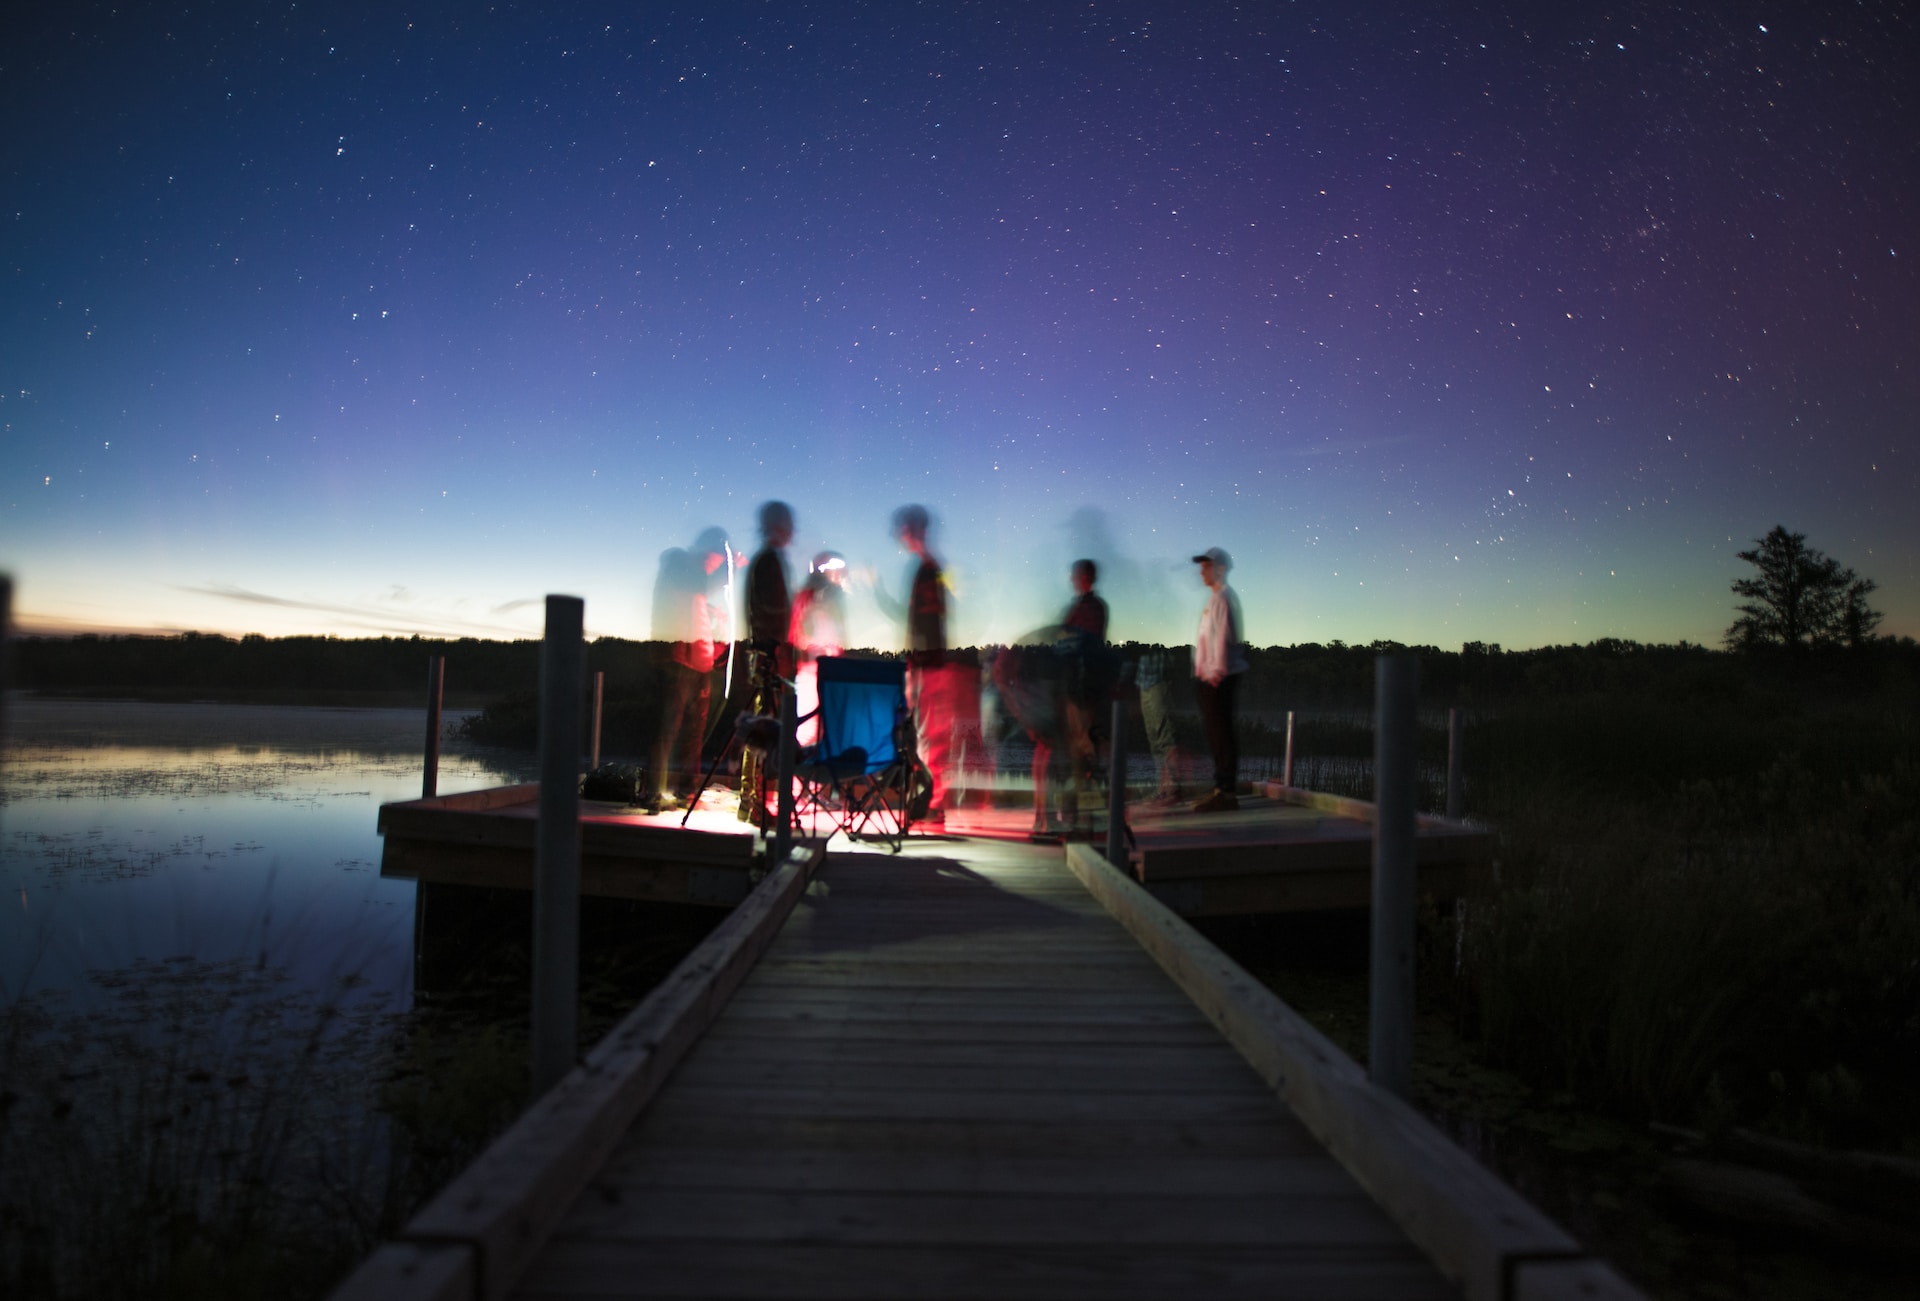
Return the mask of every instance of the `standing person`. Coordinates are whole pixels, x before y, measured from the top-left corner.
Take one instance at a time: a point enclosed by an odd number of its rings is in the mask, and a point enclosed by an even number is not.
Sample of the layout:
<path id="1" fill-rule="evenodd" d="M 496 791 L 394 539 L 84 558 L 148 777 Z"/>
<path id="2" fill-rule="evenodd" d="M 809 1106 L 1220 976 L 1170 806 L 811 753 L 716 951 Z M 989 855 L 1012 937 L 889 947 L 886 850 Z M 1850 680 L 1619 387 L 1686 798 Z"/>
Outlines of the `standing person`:
<path id="1" fill-rule="evenodd" d="M 891 530 L 899 544 L 917 559 L 904 606 L 876 585 L 875 595 L 885 611 L 905 621 L 908 701 L 914 715 L 919 754 L 929 771 L 933 786 L 930 806 L 923 820 L 932 825 L 944 825 L 947 800 L 952 719 L 945 692 L 947 598 L 943 572 L 928 543 L 930 518 L 925 506 L 909 504 L 894 511 Z"/>
<path id="2" fill-rule="evenodd" d="M 1083 632 L 1101 645 L 1106 643 L 1109 618 L 1109 606 L 1094 590 L 1099 570 L 1093 559 L 1081 559 L 1074 562 L 1071 572 L 1071 581 L 1076 595 L 1062 619 L 1062 626 Z"/>
<path id="3" fill-rule="evenodd" d="M 819 705 L 817 660 L 838 655 L 845 649 L 846 634 L 845 579 L 848 565 L 841 555 L 829 550 L 818 553 L 810 563 L 808 577 L 794 598 L 790 638 L 796 653 L 796 708 L 799 719 L 796 742 L 803 747 L 818 743 L 819 719 L 813 716 Z"/>
<path id="4" fill-rule="evenodd" d="M 671 645 L 662 669 L 661 714 L 652 757 L 652 775 L 656 808 L 673 808 L 693 793 L 699 779 L 701 749 L 705 739 L 713 671 L 727 633 L 725 601 L 720 592 L 730 544 L 720 528 L 703 530 L 690 549 L 673 548 L 662 555 L 653 598 L 652 636 Z"/>
<path id="5" fill-rule="evenodd" d="M 784 501 L 766 501 L 759 510 L 759 523 L 762 545 L 749 566 L 746 593 L 752 714 L 779 717 L 786 682 L 794 673 L 794 649 L 791 641 L 792 611 L 784 548 L 791 542 L 794 531 L 793 511 Z M 762 770 L 767 757 L 750 747 L 743 751 L 737 817 L 765 827 L 767 810 L 767 774 Z"/>
<path id="6" fill-rule="evenodd" d="M 1147 740 L 1155 761 L 1157 783 L 1156 799 L 1170 803 L 1181 799 L 1180 773 L 1184 758 L 1177 745 L 1173 716 L 1171 671 L 1168 651 L 1156 646 L 1142 653 L 1135 670 L 1135 682 L 1140 692 L 1140 702 Z"/>
<path id="7" fill-rule="evenodd" d="M 1238 809 L 1238 743 L 1234 715 L 1240 677 L 1248 667 L 1242 644 L 1243 631 L 1238 599 L 1226 582 L 1231 560 L 1225 549 L 1214 547 L 1192 558 L 1200 567 L 1200 579 L 1211 591 L 1200 619 L 1193 660 L 1196 694 L 1214 764 L 1214 789 L 1192 807 L 1198 813 Z"/>

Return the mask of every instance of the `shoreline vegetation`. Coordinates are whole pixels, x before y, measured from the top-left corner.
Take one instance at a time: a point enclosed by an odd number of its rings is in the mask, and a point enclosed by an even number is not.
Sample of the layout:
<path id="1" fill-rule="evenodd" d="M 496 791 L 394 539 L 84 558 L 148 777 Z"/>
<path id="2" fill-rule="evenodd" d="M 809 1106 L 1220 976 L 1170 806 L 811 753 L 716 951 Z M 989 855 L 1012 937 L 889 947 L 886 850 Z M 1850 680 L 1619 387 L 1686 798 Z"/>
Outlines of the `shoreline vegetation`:
<path id="1" fill-rule="evenodd" d="M 1820 1180 L 1819 1169 L 1906 1172 L 1920 1153 L 1920 651 L 1911 639 L 1876 639 L 1859 647 L 1740 652 L 1607 641 L 1510 653 L 1474 643 L 1452 652 L 1423 647 L 1423 767 L 1444 769 L 1446 708 L 1466 709 L 1466 813 L 1500 832 L 1498 868 L 1460 911 L 1422 917 L 1420 1102 L 1491 1165 L 1663 1296 L 1829 1296 L 1840 1276 L 1855 1296 L 1899 1295 L 1920 1268 L 1909 1246 L 1914 1210 L 1905 1176 Z M 462 726 L 476 743 L 531 746 L 538 643 L 178 637 L 18 641 L 15 682 L 47 694 L 216 700 L 289 690 L 385 693 L 417 709 L 428 654 L 447 654 L 449 688 L 476 710 Z M 1287 709 L 1297 711 L 1298 784 L 1370 798 L 1372 662 L 1389 645 L 1256 648 L 1242 698 L 1244 751 L 1256 761 L 1279 754 Z M 1269 918 L 1209 928 L 1230 952 L 1351 1051 L 1365 1052 L 1364 929 L 1336 918 L 1311 925 Z M 452 1101 L 389 1100 L 396 1130 L 463 1115 L 467 1141 L 510 1112 L 518 1067 L 504 1030 L 436 1026 L 411 1041 L 412 1064 L 389 1078 Z M 607 673 L 604 753 L 644 754 L 653 729 L 652 696 L 662 645 L 604 640 L 590 644 L 588 669 Z M 0 1162 L 20 1154 L 23 1125 L 52 1125 L 59 1098 L 106 1086 L 112 1071 L 34 1093 L 13 1084 L 14 1044 L 49 1041 L 52 1022 L 26 1023 L 14 1008 L 0 1043 Z M 22 1279 L 18 1210 L 0 1211 L 0 1280 Z M 1816 1204 L 1797 1213 L 1756 1193 L 1769 1178 Z M 453 1168 L 463 1144 L 432 1141 L 436 1168 Z M 1202 749 L 1189 701 L 1182 742 Z M 18 1295 L 105 1295 L 29 1288 Z M 311 1278 L 288 1295 L 324 1292 Z M 154 1251 L 184 1251 L 160 1233 Z M 1429 780 L 1426 807 L 1444 797 Z"/>

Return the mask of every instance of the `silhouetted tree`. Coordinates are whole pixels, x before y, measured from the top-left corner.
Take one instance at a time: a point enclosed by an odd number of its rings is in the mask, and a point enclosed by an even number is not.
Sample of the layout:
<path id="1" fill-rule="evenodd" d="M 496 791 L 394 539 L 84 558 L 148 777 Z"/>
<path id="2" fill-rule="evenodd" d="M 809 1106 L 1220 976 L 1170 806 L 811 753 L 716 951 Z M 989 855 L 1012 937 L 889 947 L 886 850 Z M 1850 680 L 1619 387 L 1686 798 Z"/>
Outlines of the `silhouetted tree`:
<path id="1" fill-rule="evenodd" d="M 1736 607 L 1740 615 L 1726 633 L 1727 645 L 1740 650 L 1770 647 L 1860 646 L 1870 639 L 1882 616 L 1866 603 L 1877 584 L 1806 544 L 1805 536 L 1777 525 L 1750 550 L 1738 552 L 1738 558 L 1755 566 L 1759 576 L 1734 580 L 1731 591 L 1745 600 Z"/>

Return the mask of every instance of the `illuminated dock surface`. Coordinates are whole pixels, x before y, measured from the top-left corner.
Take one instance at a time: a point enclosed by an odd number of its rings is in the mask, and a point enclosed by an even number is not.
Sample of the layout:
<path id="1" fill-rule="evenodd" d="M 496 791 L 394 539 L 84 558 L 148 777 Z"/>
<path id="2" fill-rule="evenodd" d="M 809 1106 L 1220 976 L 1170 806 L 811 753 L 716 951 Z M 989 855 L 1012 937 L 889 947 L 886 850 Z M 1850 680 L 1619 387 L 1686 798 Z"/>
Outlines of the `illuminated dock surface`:
<path id="1" fill-rule="evenodd" d="M 1435 1269 L 1064 865 L 1062 852 L 1002 841 L 919 841 L 900 856 L 835 853 L 732 1000 L 574 1203 L 512 1293 L 522 1297 L 1429 1297 L 1455 1294 Z"/>

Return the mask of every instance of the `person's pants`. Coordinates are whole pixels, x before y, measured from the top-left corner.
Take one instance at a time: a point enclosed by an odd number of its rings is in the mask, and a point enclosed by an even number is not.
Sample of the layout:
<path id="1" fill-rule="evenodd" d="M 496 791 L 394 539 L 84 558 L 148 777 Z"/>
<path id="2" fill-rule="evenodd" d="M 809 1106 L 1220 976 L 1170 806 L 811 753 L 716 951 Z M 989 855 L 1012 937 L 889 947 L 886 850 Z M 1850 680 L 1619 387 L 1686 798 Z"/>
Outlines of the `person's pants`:
<path id="1" fill-rule="evenodd" d="M 704 740 L 710 694 L 710 675 L 670 659 L 663 665 L 661 718 L 653 756 L 653 779 L 657 793 L 690 793 L 698 785 L 701 747 Z"/>
<path id="2" fill-rule="evenodd" d="M 765 829 L 768 825 L 768 797 L 777 791 L 777 752 L 763 754 L 750 748 L 743 748 L 737 814 L 739 821 L 750 822 Z M 782 679 L 783 660 L 789 657 L 770 650 L 754 649 L 749 651 L 752 692 L 749 712 L 779 719 L 785 689 Z"/>
<path id="3" fill-rule="evenodd" d="M 1180 782 L 1175 763 L 1176 736 L 1170 699 L 1170 685 L 1162 681 L 1142 689 L 1140 701 L 1147 742 L 1155 760 L 1159 791 L 1163 795 L 1173 794 Z"/>
<path id="4" fill-rule="evenodd" d="M 944 664 L 909 665 L 907 672 L 908 702 L 913 714 L 919 757 L 926 766 L 932 781 L 930 808 L 944 811 L 947 806 L 954 722 L 951 695 L 951 678 Z"/>
<path id="5" fill-rule="evenodd" d="M 1231 794 L 1237 790 L 1238 780 L 1239 752 L 1234 715 L 1239 674 L 1229 674 L 1216 686 L 1199 679 L 1195 680 L 1196 697 L 1213 759 L 1215 789 Z"/>

